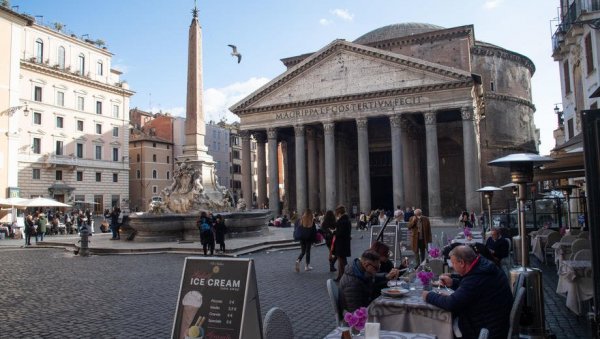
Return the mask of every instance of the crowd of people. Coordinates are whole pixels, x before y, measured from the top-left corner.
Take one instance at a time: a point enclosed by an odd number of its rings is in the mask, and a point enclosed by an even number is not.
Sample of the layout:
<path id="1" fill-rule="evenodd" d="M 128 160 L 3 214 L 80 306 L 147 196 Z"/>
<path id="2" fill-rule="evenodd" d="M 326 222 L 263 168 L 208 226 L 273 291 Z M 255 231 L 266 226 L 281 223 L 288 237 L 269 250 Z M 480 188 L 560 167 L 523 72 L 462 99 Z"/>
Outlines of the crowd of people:
<path id="1" fill-rule="evenodd" d="M 74 209 L 68 212 L 66 212 L 56 209 L 48 209 L 46 210 L 38 209 L 25 214 L 24 225 L 22 232 L 25 239 L 25 245 L 30 247 L 32 238 L 35 237 L 35 244 L 39 241 L 44 241 L 45 235 L 74 234 L 80 231 L 82 226 L 91 227 L 92 217 L 90 210 Z M 11 235 L 16 238 L 21 238 L 21 230 L 17 227 L 15 222 L 10 228 Z"/>

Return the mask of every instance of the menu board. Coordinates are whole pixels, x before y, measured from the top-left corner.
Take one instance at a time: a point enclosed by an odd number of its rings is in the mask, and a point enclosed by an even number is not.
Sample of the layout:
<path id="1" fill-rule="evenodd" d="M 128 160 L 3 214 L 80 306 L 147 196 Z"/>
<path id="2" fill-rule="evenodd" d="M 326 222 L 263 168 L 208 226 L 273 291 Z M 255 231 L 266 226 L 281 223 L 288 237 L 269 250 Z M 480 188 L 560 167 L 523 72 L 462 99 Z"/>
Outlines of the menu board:
<path id="1" fill-rule="evenodd" d="M 391 252 L 390 257 L 391 260 L 399 260 L 398 245 L 398 227 L 394 224 L 388 224 L 385 228 L 381 241 L 389 247 Z M 376 241 L 381 231 L 383 226 L 371 226 L 371 243 Z"/>
<path id="2" fill-rule="evenodd" d="M 262 332 L 256 278 L 252 259 L 209 257 L 188 257 L 185 261 L 172 334 L 173 339 L 206 339 L 215 338 L 224 339 L 243 338 L 260 338 Z"/>

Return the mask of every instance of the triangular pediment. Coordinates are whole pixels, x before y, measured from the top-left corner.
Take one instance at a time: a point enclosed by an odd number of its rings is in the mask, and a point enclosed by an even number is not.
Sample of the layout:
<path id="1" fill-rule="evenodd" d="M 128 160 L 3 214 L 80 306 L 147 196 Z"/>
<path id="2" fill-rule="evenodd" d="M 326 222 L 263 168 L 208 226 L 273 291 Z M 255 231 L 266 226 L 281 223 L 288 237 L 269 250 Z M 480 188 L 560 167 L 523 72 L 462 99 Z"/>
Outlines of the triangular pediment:
<path id="1" fill-rule="evenodd" d="M 342 40 L 336 40 L 271 81 L 230 108 L 235 113 L 242 113 L 247 110 L 253 110 L 302 102 L 311 102 L 327 99 L 369 94 L 385 93 L 391 91 L 401 91 L 421 88 L 440 89 L 460 83 L 465 84 L 472 81 L 471 74 L 465 71 L 379 49 L 356 44 Z"/>

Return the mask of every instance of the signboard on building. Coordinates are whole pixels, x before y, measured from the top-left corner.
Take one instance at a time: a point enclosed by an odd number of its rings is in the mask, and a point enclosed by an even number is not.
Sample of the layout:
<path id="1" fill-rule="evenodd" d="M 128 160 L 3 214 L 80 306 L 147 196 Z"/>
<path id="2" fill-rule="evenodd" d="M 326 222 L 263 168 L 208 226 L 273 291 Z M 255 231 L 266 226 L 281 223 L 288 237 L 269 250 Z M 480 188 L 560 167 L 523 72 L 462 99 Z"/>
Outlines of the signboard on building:
<path id="1" fill-rule="evenodd" d="M 256 278 L 253 260 L 248 259 L 211 257 L 188 257 L 185 261 L 171 339 L 214 338 L 232 339 L 237 338 L 261 338 L 262 328 Z"/>

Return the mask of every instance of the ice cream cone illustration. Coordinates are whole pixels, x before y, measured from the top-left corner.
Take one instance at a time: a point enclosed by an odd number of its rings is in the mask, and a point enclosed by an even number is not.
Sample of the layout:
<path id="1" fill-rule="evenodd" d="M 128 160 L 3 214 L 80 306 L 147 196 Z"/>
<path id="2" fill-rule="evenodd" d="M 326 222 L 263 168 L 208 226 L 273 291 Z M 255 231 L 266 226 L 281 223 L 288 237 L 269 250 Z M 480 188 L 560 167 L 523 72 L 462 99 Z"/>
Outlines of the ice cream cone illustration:
<path id="1" fill-rule="evenodd" d="M 183 310 L 181 318 L 180 329 L 180 334 L 179 338 L 184 339 L 190 326 L 194 325 L 194 319 L 198 310 L 202 304 L 202 295 L 197 291 L 189 291 L 184 297 L 182 301 Z"/>

